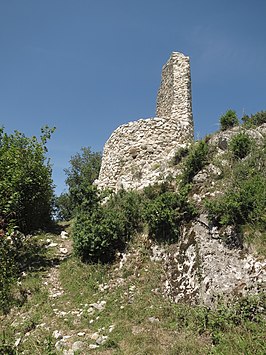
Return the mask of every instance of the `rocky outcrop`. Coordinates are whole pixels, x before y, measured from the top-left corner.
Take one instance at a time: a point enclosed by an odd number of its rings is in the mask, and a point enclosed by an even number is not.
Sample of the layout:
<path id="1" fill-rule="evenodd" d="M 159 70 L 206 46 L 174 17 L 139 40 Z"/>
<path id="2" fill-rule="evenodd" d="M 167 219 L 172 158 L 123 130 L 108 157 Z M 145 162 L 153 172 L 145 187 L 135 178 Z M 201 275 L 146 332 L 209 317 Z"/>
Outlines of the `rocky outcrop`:
<path id="1" fill-rule="evenodd" d="M 103 158 L 99 178 L 95 183 L 100 188 L 110 188 L 116 191 L 122 188 L 127 189 L 140 189 L 150 184 L 157 182 L 163 181 L 167 175 L 176 173 L 169 164 L 169 162 L 179 147 L 183 147 L 190 144 L 193 140 L 193 125 L 191 95 L 190 69 L 189 58 L 180 53 L 172 53 L 171 57 L 163 68 L 161 84 L 158 94 L 157 103 L 157 117 L 148 119 L 142 119 L 122 125 L 115 130 L 104 146 Z"/>
<path id="2" fill-rule="evenodd" d="M 202 215 L 198 220 L 192 223 L 190 227 L 184 229 L 180 241 L 176 244 L 162 248 L 152 248 L 153 255 L 152 260 L 163 262 L 164 274 L 163 291 L 165 295 L 175 302 L 184 301 L 194 304 L 200 303 L 211 307 L 216 304 L 220 297 L 231 299 L 234 296 L 244 296 L 257 293 L 260 291 L 265 291 L 266 281 L 266 260 L 260 260 L 255 256 L 234 244 L 230 243 L 224 243 L 215 229 L 209 226 L 206 216 Z M 227 230 L 227 238 L 233 239 L 233 230 Z"/>

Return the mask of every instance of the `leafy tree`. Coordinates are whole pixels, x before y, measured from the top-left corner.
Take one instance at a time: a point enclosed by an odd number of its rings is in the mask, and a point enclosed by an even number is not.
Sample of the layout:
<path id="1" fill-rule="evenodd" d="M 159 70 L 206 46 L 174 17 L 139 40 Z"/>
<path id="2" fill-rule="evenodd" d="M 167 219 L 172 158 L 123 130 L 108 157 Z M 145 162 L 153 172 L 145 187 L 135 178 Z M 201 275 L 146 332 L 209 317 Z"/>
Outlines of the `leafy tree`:
<path id="1" fill-rule="evenodd" d="M 245 133 L 244 132 L 240 132 L 240 133 L 236 135 L 232 138 L 230 142 L 229 147 L 235 159 L 242 159 L 245 157 L 250 153 L 252 145 L 252 141 L 250 137 Z"/>
<path id="2" fill-rule="evenodd" d="M 220 117 L 220 123 L 222 132 L 223 131 L 231 128 L 239 124 L 237 116 L 235 111 L 230 109 L 225 114 Z"/>
<path id="3" fill-rule="evenodd" d="M 39 141 L 36 137 L 29 138 L 17 131 L 9 135 L 5 133 L 3 128 L 0 129 L 0 168 L 1 172 L 0 191 L 0 217 L 4 219 L 6 223 L 10 224 L 17 225 L 21 231 L 28 232 L 43 227 L 51 221 L 53 196 L 52 170 L 50 164 L 45 155 L 47 151 L 46 144 L 55 128 L 51 129 L 46 125 L 41 131 L 41 136 Z"/>
<path id="4" fill-rule="evenodd" d="M 65 220 L 66 221 L 71 219 L 72 215 L 72 204 L 71 202 L 69 193 L 65 192 L 66 193 L 63 193 L 59 196 L 55 197 L 55 215 L 57 220 L 61 221 Z"/>
<path id="5" fill-rule="evenodd" d="M 70 207 L 71 216 L 79 207 L 86 208 L 90 208 L 94 204 L 97 199 L 95 188 L 92 185 L 94 181 L 98 176 L 101 164 L 101 152 L 92 152 L 90 147 L 81 147 L 81 153 L 78 153 L 71 157 L 70 162 L 70 168 L 64 170 L 67 176 L 66 183 L 69 188 L 69 197 L 71 203 L 67 202 Z M 66 195 L 64 199 L 66 202 Z"/>
<path id="6" fill-rule="evenodd" d="M 242 118 L 243 123 L 245 127 L 250 128 L 254 126 L 258 126 L 264 123 L 266 123 L 266 111 L 260 111 L 250 116 L 246 115 L 245 114 Z"/>

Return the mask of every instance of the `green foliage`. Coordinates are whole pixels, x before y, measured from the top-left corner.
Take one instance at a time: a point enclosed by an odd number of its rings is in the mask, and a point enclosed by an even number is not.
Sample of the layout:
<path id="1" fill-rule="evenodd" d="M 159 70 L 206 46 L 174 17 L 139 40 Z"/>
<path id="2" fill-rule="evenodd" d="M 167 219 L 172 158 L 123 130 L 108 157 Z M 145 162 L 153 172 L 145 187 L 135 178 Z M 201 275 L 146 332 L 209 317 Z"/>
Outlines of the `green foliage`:
<path id="1" fill-rule="evenodd" d="M 1 269 L 0 276 L 0 310 L 5 313 L 8 311 L 11 303 L 11 288 L 14 281 L 17 273 L 17 269 L 15 259 L 15 252 L 14 247 L 12 244 L 12 238 L 6 235 L 2 229 L 0 232 L 0 271 Z"/>
<path id="2" fill-rule="evenodd" d="M 96 202 L 86 210 L 80 211 L 77 215 L 73 230 L 74 246 L 76 254 L 84 260 L 95 262 L 99 261 L 104 262 L 112 261 L 117 250 L 123 250 L 132 235 L 141 229 L 142 222 L 141 203 L 140 197 L 136 192 L 130 191 L 131 192 L 120 191 L 117 195 L 111 196 L 108 202 L 103 205 L 98 202 Z"/>
<path id="3" fill-rule="evenodd" d="M 220 225 L 243 225 L 247 223 L 257 224 L 264 228 L 266 227 L 266 178 L 261 175 L 254 175 L 256 176 L 251 176 L 241 182 L 239 181 L 234 183 L 226 192 L 223 197 L 213 201 L 208 201 L 206 204 L 211 220 L 216 222 Z"/>
<path id="4" fill-rule="evenodd" d="M 224 195 L 212 201 L 207 201 L 206 206 L 211 220 L 219 225 L 232 225 L 239 226 L 247 224 L 255 225 L 262 229 L 262 232 L 266 227 L 266 178 L 265 174 L 266 166 L 266 144 L 263 145 L 255 147 L 253 147 L 250 154 L 245 160 L 236 161 L 232 169 L 232 175 L 231 177 Z"/>
<path id="5" fill-rule="evenodd" d="M 161 194 L 154 199 L 148 202 L 145 211 L 145 219 L 148 225 L 149 231 L 150 236 L 157 240 L 162 241 L 166 241 L 170 242 L 177 241 L 180 233 L 180 227 L 184 222 L 188 222 L 195 214 L 195 210 L 193 206 L 188 202 L 187 197 L 187 193 L 176 193 L 168 191 Z"/>
<path id="6" fill-rule="evenodd" d="M 257 112 L 256 114 L 248 116 L 249 115 L 244 115 L 242 118 L 243 123 L 246 128 L 249 128 L 259 126 L 264 123 L 266 123 L 266 111 L 260 111 L 262 112 Z"/>
<path id="7" fill-rule="evenodd" d="M 101 164 L 101 153 L 97 152 L 92 152 L 90 147 L 82 147 L 81 152 L 71 157 L 70 162 L 70 168 L 64 170 L 67 176 L 66 183 L 69 188 L 68 197 L 65 193 L 62 198 L 59 198 L 59 203 L 58 207 L 59 211 L 59 215 L 61 214 L 64 218 L 72 216 L 76 213 L 78 209 L 90 208 L 95 202 L 95 189 L 92 185 L 94 181 L 98 176 Z M 65 214 L 66 206 L 68 210 L 67 214 Z"/>
<path id="8" fill-rule="evenodd" d="M 53 187 L 51 173 L 52 173 L 50 163 L 46 161 L 45 154 L 47 150 L 45 145 L 51 134 L 55 130 L 44 127 L 42 130 L 42 135 L 39 142 L 36 137 L 28 138 L 23 134 L 17 131 L 9 135 L 5 133 L 3 128 L 0 129 L 0 168 L 1 172 L 0 189 L 0 217 L 4 218 L 7 223 L 17 225 L 21 231 L 28 232 L 45 226 L 51 220 L 53 196 Z"/>
<path id="9" fill-rule="evenodd" d="M 220 122 L 221 130 L 223 131 L 231 128 L 239 124 L 237 116 L 235 111 L 234 111 L 230 109 L 225 114 L 220 117 Z"/>
<path id="10" fill-rule="evenodd" d="M 208 153 L 209 155 L 209 148 L 207 143 L 203 140 L 202 140 L 198 142 L 197 142 L 190 147 L 188 155 L 185 160 L 184 163 L 184 169 L 182 177 L 182 184 L 185 185 L 191 183 L 193 178 L 207 163 L 209 158 Z"/>
<path id="11" fill-rule="evenodd" d="M 63 221 L 67 221 L 71 219 L 72 217 L 72 205 L 69 193 L 62 193 L 61 195 L 56 197 L 55 200 L 55 210 L 56 220 Z"/>
<path id="12" fill-rule="evenodd" d="M 173 162 L 172 160 L 173 165 L 176 165 L 180 163 L 184 157 L 188 154 L 189 150 L 187 147 L 182 147 L 178 149 L 173 158 Z"/>
<path id="13" fill-rule="evenodd" d="M 102 262 L 107 262 L 113 259 L 115 254 L 115 251 L 120 248 L 125 241 L 125 233 L 123 216 L 115 210 L 110 210 L 103 207 L 99 207 L 90 214 L 81 213 L 77 216 L 74 227 L 73 232 L 74 248 L 77 255 L 80 256 L 83 261 Z"/>
<path id="14" fill-rule="evenodd" d="M 245 133 L 244 132 L 240 132 L 240 133 L 234 136 L 231 140 L 229 146 L 229 148 L 232 153 L 232 154 L 235 159 L 242 159 L 244 158 L 250 153 L 252 145 L 252 141 L 250 137 Z"/>

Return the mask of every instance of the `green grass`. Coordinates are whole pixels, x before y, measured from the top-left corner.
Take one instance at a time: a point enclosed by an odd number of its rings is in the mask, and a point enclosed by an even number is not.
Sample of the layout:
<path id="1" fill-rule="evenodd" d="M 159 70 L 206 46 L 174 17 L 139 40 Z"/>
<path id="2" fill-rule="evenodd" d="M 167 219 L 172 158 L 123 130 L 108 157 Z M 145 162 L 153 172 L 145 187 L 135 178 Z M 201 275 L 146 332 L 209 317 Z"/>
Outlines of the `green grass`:
<path id="1" fill-rule="evenodd" d="M 44 277 L 49 271 L 49 267 L 44 270 L 29 272 L 26 277 L 22 278 L 20 288 L 28 291 L 27 299 L 19 306 L 13 308 L 10 313 L 1 319 L 0 332 L 0 354 L 21 354 L 61 354 L 55 350 L 56 339 L 52 336 L 54 330 L 60 330 L 63 335 L 69 335 L 69 344 L 79 340 L 85 342 L 85 348 L 79 353 L 110 354 L 149 354 L 153 355 L 170 354 L 265 354 L 264 337 L 265 333 L 265 325 L 260 314 L 253 319 L 251 315 L 255 308 L 263 307 L 264 299 L 255 299 L 240 306 L 222 306 L 214 312 L 204 307 L 181 304 L 173 304 L 163 297 L 160 290 L 162 271 L 160 263 L 151 261 L 143 238 L 137 237 L 130 247 L 130 254 L 123 267 L 119 269 L 119 262 L 109 265 L 83 264 L 73 256 L 61 262 L 58 269 L 58 279 L 64 291 L 61 297 L 53 298 L 49 297 L 48 287 L 43 284 Z M 96 332 L 108 336 L 107 342 L 95 350 L 90 350 L 88 345 L 96 342 L 89 337 Z M 89 304 L 106 300 L 105 308 L 101 311 L 96 310 L 93 314 L 88 312 Z M 17 338 L 22 338 L 19 346 L 15 349 L 14 344 Z M 98 290 L 101 284 L 110 286 L 103 291 Z M 56 257 L 50 251 L 46 253 L 48 259 Z M 86 332 L 83 337 L 78 336 L 78 332 Z M 59 241 L 58 236 L 53 236 L 54 241 Z M 114 329 L 109 333 L 109 328 L 113 325 Z"/>

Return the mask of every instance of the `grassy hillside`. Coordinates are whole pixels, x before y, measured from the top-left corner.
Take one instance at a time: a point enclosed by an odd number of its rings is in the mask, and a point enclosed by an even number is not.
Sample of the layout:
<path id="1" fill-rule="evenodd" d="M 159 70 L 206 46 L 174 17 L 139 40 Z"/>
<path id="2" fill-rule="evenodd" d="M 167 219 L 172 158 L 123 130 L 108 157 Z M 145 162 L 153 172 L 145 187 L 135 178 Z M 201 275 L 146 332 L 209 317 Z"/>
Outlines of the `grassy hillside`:
<path id="1" fill-rule="evenodd" d="M 161 262 L 152 260 L 151 244 L 144 235 L 139 235 L 132 241 L 126 254 L 120 255 L 112 265 L 94 264 L 85 264 L 72 255 L 71 237 L 64 239 L 58 234 L 36 235 L 36 243 L 44 248 L 45 253 L 36 256 L 34 263 L 25 270 L 13 291 L 17 299 L 17 304 L 8 315 L 1 317 L 1 337 L 0 354 L 62 354 L 73 354 L 72 349 L 78 349 L 75 354 L 87 354 L 92 352 L 96 354 L 259 354 L 265 353 L 265 313 L 263 316 L 264 296 L 258 296 L 248 299 L 243 299 L 228 307 L 222 303 L 214 311 L 202 306 L 191 306 L 183 304 L 173 304 L 163 297 L 161 291 L 161 283 L 162 271 Z"/>

